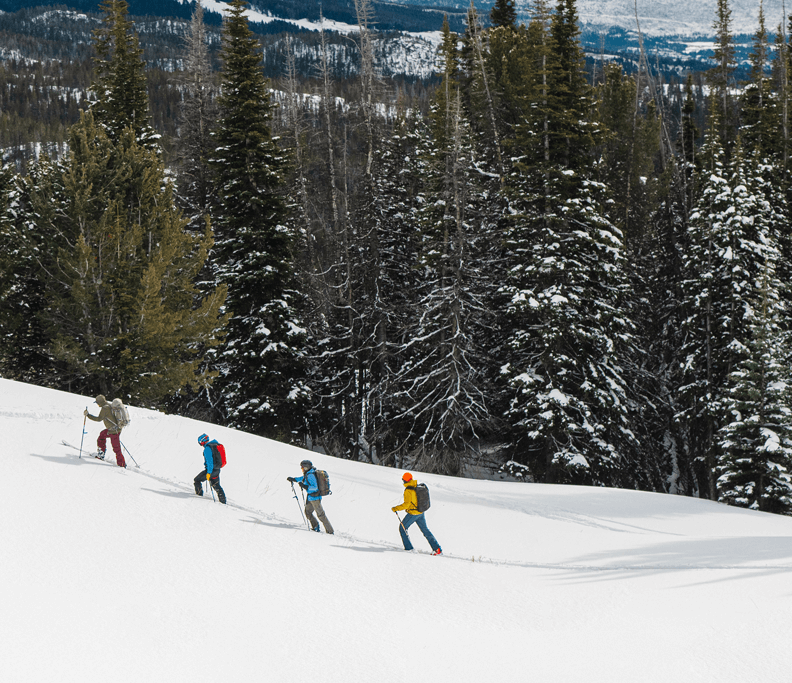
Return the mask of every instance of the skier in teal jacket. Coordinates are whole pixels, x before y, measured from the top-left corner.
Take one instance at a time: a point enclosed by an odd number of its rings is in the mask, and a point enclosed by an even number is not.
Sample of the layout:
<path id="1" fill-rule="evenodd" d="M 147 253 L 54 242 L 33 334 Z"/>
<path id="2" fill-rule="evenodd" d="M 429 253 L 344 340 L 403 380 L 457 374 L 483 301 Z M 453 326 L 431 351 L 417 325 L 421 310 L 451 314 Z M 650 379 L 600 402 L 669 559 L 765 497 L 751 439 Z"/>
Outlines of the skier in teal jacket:
<path id="1" fill-rule="evenodd" d="M 298 477 L 287 477 L 287 480 L 293 483 L 298 483 L 302 489 L 306 490 L 307 494 L 307 499 L 305 505 L 305 513 L 312 530 L 318 532 L 320 531 L 319 522 L 321 521 L 327 534 L 333 534 L 334 530 L 323 509 L 316 475 L 316 471 L 310 460 L 303 460 L 300 464 L 304 476 Z"/>

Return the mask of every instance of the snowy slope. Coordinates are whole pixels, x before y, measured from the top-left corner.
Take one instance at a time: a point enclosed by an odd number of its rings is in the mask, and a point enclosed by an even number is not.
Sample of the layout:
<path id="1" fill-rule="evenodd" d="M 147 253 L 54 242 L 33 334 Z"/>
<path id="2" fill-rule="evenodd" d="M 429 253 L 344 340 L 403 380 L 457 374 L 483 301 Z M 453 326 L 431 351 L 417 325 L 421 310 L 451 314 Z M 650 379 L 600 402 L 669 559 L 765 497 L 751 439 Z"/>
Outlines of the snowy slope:
<path id="1" fill-rule="evenodd" d="M 426 517 L 446 556 L 432 558 L 417 528 L 410 531 L 419 554 L 401 551 L 392 505 L 401 502 L 400 471 L 312 454 L 239 432 L 135 408 L 122 439 L 141 467 L 127 470 L 86 457 L 60 443 L 64 439 L 79 446 L 83 411 L 93 400 L 0 379 L 0 425 L 4 439 L 0 463 L 4 486 L 0 498 L 0 669 L 4 682 L 314 681 L 318 683 L 430 681 L 536 681 L 768 681 L 788 679 L 792 591 L 792 519 L 727 508 L 710 502 L 629 491 L 476 481 L 418 474 L 430 487 L 434 502 Z M 299 474 L 299 461 L 306 456 L 330 472 L 334 494 L 324 502 L 336 536 L 307 531 L 285 476 Z M 227 446 L 229 462 L 221 477 L 230 506 L 193 496 L 191 480 L 203 467 L 197 437 L 204 430 Z M 88 422 L 85 446 L 93 448 L 99 424 Z"/>

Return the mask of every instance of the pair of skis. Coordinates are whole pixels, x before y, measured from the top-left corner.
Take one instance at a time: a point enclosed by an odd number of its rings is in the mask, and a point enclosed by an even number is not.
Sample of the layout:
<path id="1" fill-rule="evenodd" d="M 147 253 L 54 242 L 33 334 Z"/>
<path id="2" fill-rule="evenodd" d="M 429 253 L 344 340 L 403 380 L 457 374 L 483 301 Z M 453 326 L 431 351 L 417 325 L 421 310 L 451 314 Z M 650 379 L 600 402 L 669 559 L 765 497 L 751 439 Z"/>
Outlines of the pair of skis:
<path id="1" fill-rule="evenodd" d="M 96 459 L 111 465 L 114 463 L 112 461 L 108 461 L 104 456 L 101 456 L 97 453 L 86 453 L 86 456 L 92 457 Z M 63 440 L 62 445 L 75 450 L 80 451 L 78 447 Z M 137 464 L 134 466 L 138 467 Z"/>

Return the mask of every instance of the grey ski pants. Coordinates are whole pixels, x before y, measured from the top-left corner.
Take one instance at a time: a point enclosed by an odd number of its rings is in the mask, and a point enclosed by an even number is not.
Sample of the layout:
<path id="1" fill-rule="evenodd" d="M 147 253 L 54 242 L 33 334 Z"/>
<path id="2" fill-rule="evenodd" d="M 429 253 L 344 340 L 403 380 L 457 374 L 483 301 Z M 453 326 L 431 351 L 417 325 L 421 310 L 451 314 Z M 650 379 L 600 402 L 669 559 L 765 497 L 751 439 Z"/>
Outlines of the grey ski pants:
<path id="1" fill-rule="evenodd" d="M 325 513 L 320 499 L 316 500 L 307 500 L 305 506 L 305 513 L 311 528 L 318 531 L 319 523 L 316 518 L 317 517 L 322 523 L 327 534 L 333 534 L 334 530 Z M 314 516 L 314 512 L 316 513 L 316 517 Z"/>

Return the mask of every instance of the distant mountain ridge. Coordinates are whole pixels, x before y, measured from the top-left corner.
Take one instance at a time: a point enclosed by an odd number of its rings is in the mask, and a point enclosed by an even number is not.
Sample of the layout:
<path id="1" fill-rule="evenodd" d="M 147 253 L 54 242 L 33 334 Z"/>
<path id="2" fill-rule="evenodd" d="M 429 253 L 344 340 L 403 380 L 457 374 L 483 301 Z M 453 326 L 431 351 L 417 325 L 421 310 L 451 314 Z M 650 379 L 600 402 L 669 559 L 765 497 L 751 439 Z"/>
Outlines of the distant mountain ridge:
<path id="1" fill-rule="evenodd" d="M 577 0 L 577 8 L 581 23 L 587 29 L 606 29 L 616 27 L 628 30 L 636 30 L 636 8 L 641 31 L 649 36 L 712 36 L 716 11 L 716 0 Z M 728 0 L 731 11 L 732 33 L 737 34 L 752 34 L 758 26 L 759 0 Z M 782 0 L 764 0 L 764 12 L 768 30 L 774 31 L 782 18 Z M 518 5 L 521 12 L 530 13 L 530 0 L 519 0 Z M 787 11 L 792 10 L 792 1 Z"/>
<path id="2" fill-rule="evenodd" d="M 591 60 L 608 59 L 620 62 L 628 73 L 636 69 L 638 48 L 637 23 L 643 33 L 645 49 L 660 72 L 681 77 L 692 71 L 702 71 L 711 67 L 713 28 L 717 0 L 576 0 L 581 23 L 581 42 Z M 373 1 L 374 28 L 382 34 L 392 34 L 383 41 L 380 65 L 383 76 L 402 74 L 411 78 L 430 78 L 436 67 L 435 48 L 444 16 L 448 16 L 452 32 L 464 33 L 468 2 L 464 0 L 412 0 L 400 3 Z M 356 30 L 355 0 L 251 0 L 251 29 L 258 34 L 270 38 L 264 42 L 268 52 L 272 49 L 275 36 L 282 33 L 303 33 L 301 40 L 311 43 L 319 28 L 348 34 Z M 52 40 L 48 33 L 59 32 L 58 40 L 63 41 L 62 20 L 29 30 L 21 26 L 26 16 L 41 15 L 45 9 L 68 8 L 98 17 L 99 0 L 67 0 L 60 4 L 37 0 L 0 0 L 0 11 L 14 13 L 1 22 L 17 34 L 25 34 L 44 50 L 36 59 L 46 58 L 43 41 Z M 130 16 L 139 18 L 138 31 L 147 32 L 155 40 L 153 33 L 162 31 L 162 22 L 152 20 L 164 17 L 188 21 L 195 6 L 193 1 L 169 0 L 128 0 Z M 758 25 L 759 0 L 730 0 L 737 61 L 741 68 L 736 79 L 742 79 L 751 46 L 751 38 Z M 765 0 L 764 5 L 767 29 L 773 33 L 781 21 L 784 0 Z M 224 3 L 217 0 L 200 0 L 205 8 L 205 23 L 218 30 Z M 529 22 L 532 0 L 516 0 L 519 22 Z M 487 25 L 492 0 L 475 3 L 481 22 Z M 356 58 L 351 46 L 339 45 L 342 61 L 352 64 Z M 269 55 L 268 76 L 279 74 L 281 57 Z M 154 63 L 168 70 L 171 50 L 158 54 Z M 1 46 L 0 58 L 9 58 L 9 46 Z M 31 58 L 30 50 L 21 49 L 22 57 Z M 86 36 L 75 36 L 75 43 L 85 42 Z M 396 32 L 412 34 L 394 39 Z M 164 31 L 183 31 L 174 25 Z M 338 36 L 336 41 L 349 42 L 344 36 Z"/>

